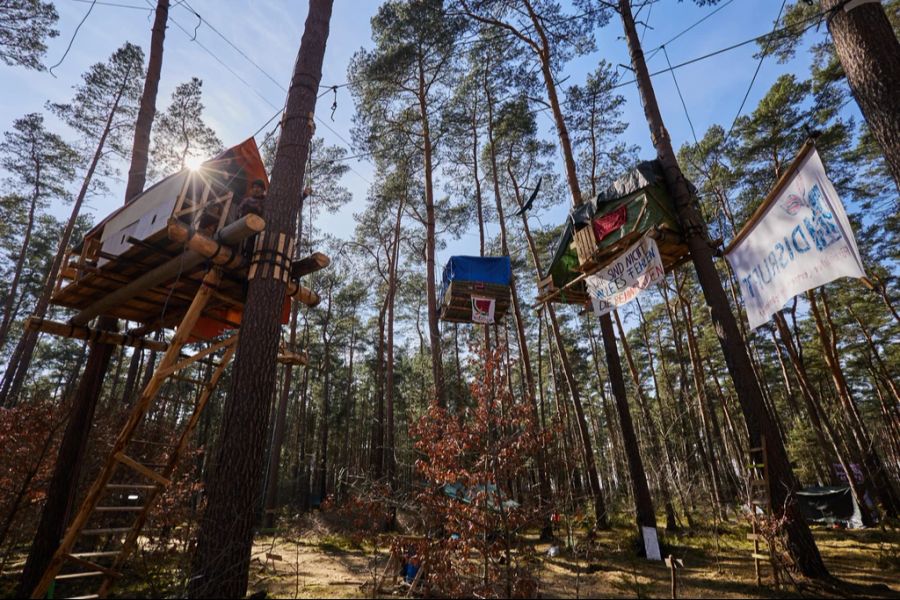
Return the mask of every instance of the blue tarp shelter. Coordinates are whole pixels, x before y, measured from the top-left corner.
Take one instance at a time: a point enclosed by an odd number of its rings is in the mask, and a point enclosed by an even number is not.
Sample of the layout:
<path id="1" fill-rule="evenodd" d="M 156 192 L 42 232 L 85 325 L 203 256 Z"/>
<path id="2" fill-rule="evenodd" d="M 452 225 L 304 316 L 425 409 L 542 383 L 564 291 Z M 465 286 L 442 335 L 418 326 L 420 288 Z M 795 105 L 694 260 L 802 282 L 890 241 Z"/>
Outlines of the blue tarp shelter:
<path id="1" fill-rule="evenodd" d="M 511 262 L 508 256 L 479 257 L 475 256 L 452 256 L 444 268 L 440 293 L 441 319 L 457 322 L 471 322 L 472 317 L 471 296 L 477 296 L 496 300 L 495 318 L 499 319 L 506 312 L 509 303 L 510 287 L 512 279 Z"/>

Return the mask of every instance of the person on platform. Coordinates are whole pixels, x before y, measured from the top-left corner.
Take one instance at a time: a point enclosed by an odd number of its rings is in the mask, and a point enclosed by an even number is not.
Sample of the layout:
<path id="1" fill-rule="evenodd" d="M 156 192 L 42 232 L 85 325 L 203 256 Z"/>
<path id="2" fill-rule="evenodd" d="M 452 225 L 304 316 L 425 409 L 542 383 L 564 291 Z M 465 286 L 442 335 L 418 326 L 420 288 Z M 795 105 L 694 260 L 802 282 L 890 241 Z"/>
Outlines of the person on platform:
<path id="1" fill-rule="evenodd" d="M 265 182 L 261 179 L 256 179 L 251 183 L 250 190 L 250 195 L 243 199 L 239 206 L 239 215 L 242 217 L 252 213 L 262 217 L 263 205 L 266 198 L 266 191 Z"/>

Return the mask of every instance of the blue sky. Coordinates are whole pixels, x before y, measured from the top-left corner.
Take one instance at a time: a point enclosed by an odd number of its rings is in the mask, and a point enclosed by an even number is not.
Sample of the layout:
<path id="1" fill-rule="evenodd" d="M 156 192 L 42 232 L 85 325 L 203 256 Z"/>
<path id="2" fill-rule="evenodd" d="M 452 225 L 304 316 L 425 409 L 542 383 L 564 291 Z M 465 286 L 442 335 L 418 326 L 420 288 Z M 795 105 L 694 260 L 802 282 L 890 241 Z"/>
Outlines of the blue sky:
<path id="1" fill-rule="evenodd" d="M 251 64 L 205 23 L 197 27 L 198 19 L 185 5 L 173 0 L 157 106 L 163 111 L 175 86 L 196 76 L 202 79 L 207 121 L 227 145 L 240 142 L 258 129 L 282 107 L 307 12 L 306 0 L 189 0 L 189 5 L 267 73 Z M 64 63 L 53 70 L 56 76 L 0 65 L 0 125 L 5 130 L 24 113 L 41 110 L 45 101 L 67 101 L 82 73 L 94 62 L 102 61 L 127 40 L 148 49 L 152 20 L 150 0 L 100 0 L 120 6 L 97 3 L 81 28 Z M 675 71 L 698 136 L 714 123 L 731 125 L 757 64 L 753 43 Z M 770 31 L 781 4 L 779 0 L 733 0 L 711 17 L 666 47 L 673 65 Z M 369 21 L 380 3 L 374 0 L 336 0 L 323 71 L 322 86 L 345 83 L 348 60 L 359 47 L 370 45 Z M 639 18 L 650 22 L 643 39 L 645 51 L 657 47 L 716 8 L 696 6 L 692 1 L 662 0 L 644 9 Z M 583 82 L 600 57 L 616 65 L 629 63 L 620 21 L 614 18 L 607 27 L 597 32 L 598 52 L 572 62 L 566 70 L 567 84 Z M 341 237 L 349 236 L 354 223 L 350 214 L 361 209 L 369 183 L 373 180 L 372 166 L 364 160 L 348 162 L 352 169 L 343 182 L 355 194 L 353 204 L 337 216 L 319 213 L 317 225 Z M 338 91 L 338 106 L 332 122 L 330 115 L 332 94 L 324 94 L 317 109 L 322 120 L 317 131 L 329 144 L 349 145 L 353 105 L 348 89 Z M 653 78 L 658 98 L 675 147 L 693 139 L 669 72 Z M 60 36 L 51 41 L 44 63 L 52 65 L 62 57 L 75 29 L 92 4 L 83 0 L 57 0 Z M 792 62 L 782 65 L 768 57 L 748 98 L 745 112 L 750 112 L 777 76 L 790 71 L 804 78 L 808 72 L 808 57 L 802 50 Z M 635 85 L 619 89 L 626 99 L 624 120 L 631 124 L 625 134 L 626 141 L 639 145 L 645 158 L 653 154 Z M 91 199 L 87 210 L 101 217 L 120 205 L 123 185 L 113 181 L 109 197 Z M 477 235 L 468 235 L 438 256 L 442 263 L 450 253 L 477 253 Z M 543 223 L 560 222 L 566 206 L 540 216 Z M 648 63 L 652 72 L 667 67 L 661 52 Z M 550 140 L 554 139 L 548 115 L 538 120 Z M 236 76 L 202 48 L 201 43 L 233 69 Z M 48 118 L 51 127 L 65 135 L 69 133 L 54 119 Z M 68 209 L 61 205 L 53 210 L 62 217 Z"/>

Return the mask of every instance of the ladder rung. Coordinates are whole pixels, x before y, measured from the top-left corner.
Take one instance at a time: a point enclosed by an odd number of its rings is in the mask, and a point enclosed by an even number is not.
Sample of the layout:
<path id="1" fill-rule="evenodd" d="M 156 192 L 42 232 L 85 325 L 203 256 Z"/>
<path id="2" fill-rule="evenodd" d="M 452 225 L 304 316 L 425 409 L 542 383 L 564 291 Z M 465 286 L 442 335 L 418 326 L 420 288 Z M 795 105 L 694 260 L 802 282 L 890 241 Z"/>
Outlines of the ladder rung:
<path id="1" fill-rule="evenodd" d="M 754 469 L 762 469 L 766 466 L 765 465 L 761 463 L 750 463 L 749 465 L 748 463 L 748 468 Z"/>
<path id="2" fill-rule="evenodd" d="M 156 489 L 157 485 L 153 484 L 131 484 L 118 483 L 114 484 L 108 484 L 105 486 L 109 489 L 138 490 L 152 490 Z"/>
<path id="3" fill-rule="evenodd" d="M 209 384 L 203 380 L 177 375 L 170 375 L 169 378 L 175 380 L 193 384 L 205 386 Z"/>
<path id="4" fill-rule="evenodd" d="M 98 512 L 140 512 L 145 508 L 142 506 L 97 506 L 94 510 Z"/>
<path id="5" fill-rule="evenodd" d="M 749 533 L 751 534 L 747 534 L 747 538 L 745 539 L 752 541 L 765 541 L 765 539 L 762 535 L 753 533 Z"/>
<path id="6" fill-rule="evenodd" d="M 749 448 L 749 452 L 762 452 L 764 448 L 760 447 Z"/>
<path id="7" fill-rule="evenodd" d="M 92 558 L 113 557 L 118 556 L 119 552 L 117 551 L 102 551 L 98 552 L 73 553 L 68 556 L 76 558 L 84 558 L 82 559 Z"/>
<path id="8" fill-rule="evenodd" d="M 81 535 L 101 535 L 121 533 L 126 533 L 131 531 L 133 529 L 130 527 L 125 527 L 121 528 L 112 528 L 90 529 L 85 529 L 80 532 Z"/>
<path id="9" fill-rule="evenodd" d="M 163 447 L 168 447 L 172 444 L 167 443 L 157 442 L 147 440 L 137 439 L 133 439 L 128 443 L 142 444 L 153 445 Z"/>
<path id="10" fill-rule="evenodd" d="M 71 554 L 67 554 L 66 558 L 86 569 L 90 572 L 98 571 L 104 574 L 108 577 L 118 577 L 121 575 L 112 569 Z"/>
<path id="11" fill-rule="evenodd" d="M 771 560 L 771 556 L 755 553 L 751 553 L 751 558 L 758 560 L 762 560 L 767 561 Z"/>
<path id="12" fill-rule="evenodd" d="M 85 572 L 73 573 L 57 575 L 55 578 L 57 580 L 67 580 L 87 577 L 91 577 L 102 576 L 106 574 L 101 571 L 92 571 L 90 572 Z"/>
<path id="13" fill-rule="evenodd" d="M 153 480 L 164 486 L 168 486 L 172 483 L 163 476 L 150 468 L 119 452 L 115 455 L 115 459 L 148 478 Z"/>
<path id="14" fill-rule="evenodd" d="M 97 598 L 101 597 L 97 594 L 93 594 L 89 595 L 77 596 L 69 597 L 69 600 L 84 600 Z"/>

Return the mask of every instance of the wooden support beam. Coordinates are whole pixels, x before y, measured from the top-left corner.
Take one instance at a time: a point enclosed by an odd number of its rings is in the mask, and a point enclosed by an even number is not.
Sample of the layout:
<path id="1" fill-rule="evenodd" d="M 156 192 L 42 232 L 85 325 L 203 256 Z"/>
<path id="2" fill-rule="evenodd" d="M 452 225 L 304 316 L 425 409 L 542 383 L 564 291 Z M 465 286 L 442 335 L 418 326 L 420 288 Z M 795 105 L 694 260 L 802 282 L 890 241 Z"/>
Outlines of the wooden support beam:
<path id="1" fill-rule="evenodd" d="M 291 267 L 291 275 L 292 279 L 298 279 L 303 276 L 322 269 L 328 267 L 331 262 L 330 258 L 326 255 L 320 252 L 316 252 L 307 257 L 294 261 Z"/>
<path id="2" fill-rule="evenodd" d="M 144 348 L 160 352 L 164 352 L 169 348 L 167 343 L 133 335 L 117 333 L 93 328 L 72 325 L 31 316 L 27 319 L 25 324 L 26 328 L 54 335 L 76 339 L 95 341 L 107 344 L 120 345 L 143 349 Z"/>
<path id="3" fill-rule="evenodd" d="M 308 355 L 305 353 L 298 353 L 284 352 L 278 354 L 277 359 L 279 363 L 300 366 L 308 364 Z"/>
<path id="4" fill-rule="evenodd" d="M 152 288 L 178 276 L 179 273 L 186 273 L 211 258 L 191 249 L 182 253 L 118 289 L 108 294 L 81 311 L 70 320 L 71 324 L 84 326 L 93 318 L 118 306 L 144 291 Z M 217 236 L 219 242 L 228 245 L 235 245 L 264 229 L 265 223 L 261 217 L 251 214 L 232 223 L 220 231 Z"/>
<path id="5" fill-rule="evenodd" d="M 287 295 L 290 297 L 305 304 L 310 307 L 314 307 L 318 305 L 320 301 L 320 296 L 314 291 L 307 288 L 298 282 L 296 281 L 292 281 L 288 284 Z"/>

